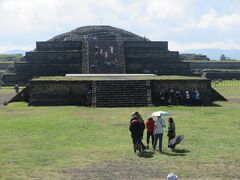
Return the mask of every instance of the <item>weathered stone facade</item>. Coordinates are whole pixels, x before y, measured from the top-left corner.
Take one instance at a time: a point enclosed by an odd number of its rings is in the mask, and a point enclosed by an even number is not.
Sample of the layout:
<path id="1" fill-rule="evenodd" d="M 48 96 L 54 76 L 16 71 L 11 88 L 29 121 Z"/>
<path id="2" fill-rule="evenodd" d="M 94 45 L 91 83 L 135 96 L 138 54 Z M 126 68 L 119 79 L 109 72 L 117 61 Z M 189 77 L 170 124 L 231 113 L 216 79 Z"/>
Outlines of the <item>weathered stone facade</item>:
<path id="1" fill-rule="evenodd" d="M 86 105 L 87 95 L 88 91 L 91 90 L 92 85 L 92 81 L 32 81 L 30 84 L 30 88 L 29 105 Z"/>
<path id="2" fill-rule="evenodd" d="M 67 33 L 62 34 L 51 39 L 45 42 L 37 42 L 35 51 L 27 52 L 21 63 L 15 63 L 15 74 L 5 75 L 3 78 L 5 85 L 22 84 L 27 84 L 32 77 L 49 76 L 64 76 L 67 74 L 108 74 L 108 76 L 100 80 L 85 80 L 89 78 L 78 80 L 74 79 L 66 80 L 45 80 L 35 79 L 30 81 L 30 86 L 29 105 L 88 105 L 91 100 L 91 106 L 104 107 L 117 107 L 144 106 L 159 105 L 159 95 L 162 90 L 167 90 L 171 89 L 183 91 L 197 89 L 202 93 L 201 99 L 204 104 L 209 104 L 212 102 L 211 95 L 212 90 L 210 81 L 206 80 L 166 80 L 137 78 L 129 75 L 128 79 L 115 79 L 117 77 L 109 74 L 127 74 L 145 74 L 168 75 L 192 75 L 189 62 L 183 62 L 179 60 L 179 51 L 168 51 L 168 41 L 151 41 L 127 31 L 109 26 L 86 26 Z"/>
<path id="3" fill-rule="evenodd" d="M 72 81 L 60 80 L 56 81 L 52 80 L 51 81 L 33 80 L 30 83 L 30 94 L 29 105 L 76 105 L 100 107 L 118 107 L 143 106 L 160 105 L 160 94 L 163 89 L 167 91 L 171 89 L 185 92 L 187 90 L 191 91 L 196 89 L 200 92 L 201 100 L 201 105 L 209 105 L 212 101 L 213 92 L 211 86 L 211 81 L 207 80 L 145 80 L 133 79 L 129 78 L 128 80 L 77 80 Z M 89 102 L 88 98 L 91 98 L 91 104 L 88 104 Z M 90 91 L 92 95 L 88 97 Z"/>

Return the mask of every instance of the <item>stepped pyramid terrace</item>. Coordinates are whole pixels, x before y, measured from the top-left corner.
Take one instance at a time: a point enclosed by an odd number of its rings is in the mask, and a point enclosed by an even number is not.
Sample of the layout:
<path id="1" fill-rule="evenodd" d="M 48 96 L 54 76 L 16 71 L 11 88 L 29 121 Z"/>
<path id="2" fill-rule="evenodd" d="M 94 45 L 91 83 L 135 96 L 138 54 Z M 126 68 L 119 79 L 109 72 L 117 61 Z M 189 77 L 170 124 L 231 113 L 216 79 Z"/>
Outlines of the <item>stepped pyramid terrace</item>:
<path id="1" fill-rule="evenodd" d="M 189 66 L 189 63 L 179 61 L 179 51 L 168 51 L 168 42 L 164 41 L 150 41 L 145 38 L 121 29 L 109 26 L 85 26 L 64 34 L 59 35 L 45 42 L 37 42 L 35 50 L 27 52 L 21 63 L 15 63 L 15 73 L 13 74 L 4 75 L 3 80 L 5 84 L 12 85 L 16 83 L 21 84 L 27 84 L 29 80 L 34 77 L 47 76 L 63 76 L 66 74 L 132 74 L 138 73 L 164 75 L 190 75 L 191 73 Z"/>
<path id="2" fill-rule="evenodd" d="M 88 105 L 100 107 L 133 106 L 142 106 L 159 105 L 158 101 L 159 95 L 162 90 L 176 89 L 184 91 L 187 89 L 197 89 L 201 91 L 204 103 L 207 104 L 212 101 L 211 96 L 212 91 L 210 81 L 205 79 L 197 78 L 187 78 L 184 76 L 190 76 L 192 73 L 188 62 L 183 62 L 179 60 L 179 51 L 169 51 L 167 41 L 151 41 L 145 38 L 125 30 L 109 26 L 85 26 L 63 34 L 56 36 L 45 42 L 36 42 L 36 47 L 34 51 L 27 52 L 21 63 L 15 63 L 15 70 L 14 74 L 7 74 L 3 76 L 3 81 L 6 85 L 21 84 L 25 85 L 30 83 L 29 105 Z M 175 75 L 176 79 L 168 78 L 159 78 L 163 75 Z"/>

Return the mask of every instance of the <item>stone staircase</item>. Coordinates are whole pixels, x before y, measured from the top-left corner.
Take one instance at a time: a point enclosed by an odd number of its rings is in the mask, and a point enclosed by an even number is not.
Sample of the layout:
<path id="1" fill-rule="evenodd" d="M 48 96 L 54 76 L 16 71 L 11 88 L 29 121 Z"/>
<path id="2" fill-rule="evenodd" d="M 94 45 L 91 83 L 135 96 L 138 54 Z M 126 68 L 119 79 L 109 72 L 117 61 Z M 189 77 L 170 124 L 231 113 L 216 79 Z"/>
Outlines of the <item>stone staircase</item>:
<path id="1" fill-rule="evenodd" d="M 150 84 L 148 81 L 144 80 L 133 81 L 129 80 L 125 80 L 123 81 L 120 80 L 116 81 L 96 81 L 95 86 L 96 86 L 95 97 L 93 93 L 93 97 L 96 103 L 95 106 L 98 107 L 128 107 L 145 106 L 149 106 L 152 104 L 151 101 L 151 94 L 149 90 L 150 88 L 151 90 Z"/>

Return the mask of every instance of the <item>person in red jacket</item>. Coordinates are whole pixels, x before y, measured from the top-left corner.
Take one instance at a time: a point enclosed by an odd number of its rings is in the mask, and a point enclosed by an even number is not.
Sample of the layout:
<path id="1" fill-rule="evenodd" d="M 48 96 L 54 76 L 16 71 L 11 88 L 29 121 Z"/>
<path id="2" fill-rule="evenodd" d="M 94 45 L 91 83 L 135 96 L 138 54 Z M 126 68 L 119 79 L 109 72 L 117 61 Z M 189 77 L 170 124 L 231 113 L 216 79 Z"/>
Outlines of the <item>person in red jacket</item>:
<path id="1" fill-rule="evenodd" d="M 153 147 L 154 139 L 154 133 L 153 135 L 154 131 L 154 126 L 155 120 L 154 122 L 153 118 L 149 117 L 151 118 L 148 118 L 146 123 L 147 133 L 147 148 L 149 148 L 149 142 L 150 136 L 152 141 L 152 145 Z"/>

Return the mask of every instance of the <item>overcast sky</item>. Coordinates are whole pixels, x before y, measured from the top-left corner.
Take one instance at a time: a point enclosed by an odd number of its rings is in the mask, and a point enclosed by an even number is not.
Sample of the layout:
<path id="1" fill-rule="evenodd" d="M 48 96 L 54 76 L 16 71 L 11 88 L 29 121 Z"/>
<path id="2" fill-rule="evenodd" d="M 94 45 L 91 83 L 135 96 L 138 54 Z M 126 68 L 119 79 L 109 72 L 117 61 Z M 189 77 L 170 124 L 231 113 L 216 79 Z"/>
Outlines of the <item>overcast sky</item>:
<path id="1" fill-rule="evenodd" d="M 139 35 L 144 36 L 152 40 L 168 40 L 170 50 L 182 50 L 198 48 L 240 49 L 240 0 L 107 0 L 103 1 L 97 0 L 0 0 L 0 52 L 15 49 L 29 50 L 34 49 L 36 41 L 45 41 L 56 35 L 87 25 L 100 25 L 102 20 L 103 25 L 109 25 L 125 29 Z"/>

